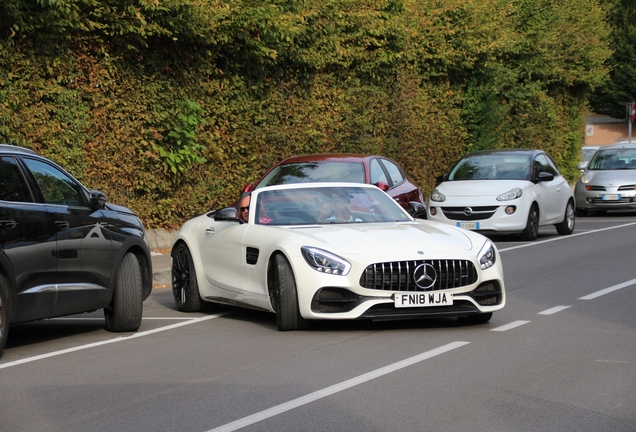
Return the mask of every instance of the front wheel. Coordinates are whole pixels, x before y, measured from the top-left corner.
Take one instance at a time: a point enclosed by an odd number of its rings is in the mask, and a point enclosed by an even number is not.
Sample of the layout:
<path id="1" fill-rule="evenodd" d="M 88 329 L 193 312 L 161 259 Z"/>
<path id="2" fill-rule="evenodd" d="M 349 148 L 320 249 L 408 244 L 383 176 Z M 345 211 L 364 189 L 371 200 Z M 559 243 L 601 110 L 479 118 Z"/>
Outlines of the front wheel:
<path id="1" fill-rule="evenodd" d="M 309 321 L 300 316 L 296 285 L 292 269 L 286 258 L 278 253 L 271 262 L 268 277 L 268 287 L 273 307 L 276 313 L 277 327 L 279 331 L 301 330 L 309 327 Z"/>
<path id="2" fill-rule="evenodd" d="M 9 323 L 9 312 L 8 289 L 8 285 L 6 279 L 4 275 L 0 274 L 0 357 L 2 357 L 2 351 L 6 343 L 8 337 Z"/>
<path id="3" fill-rule="evenodd" d="M 574 231 L 575 223 L 575 212 L 573 202 L 569 200 L 565 210 L 564 218 L 562 222 L 556 225 L 557 232 L 561 235 L 570 235 Z"/>
<path id="4" fill-rule="evenodd" d="M 539 210 L 537 204 L 533 203 L 530 209 L 528 216 L 526 228 L 524 230 L 521 235 L 521 239 L 525 241 L 534 241 L 538 237 L 539 221 Z"/>
<path id="5" fill-rule="evenodd" d="M 128 252 L 124 257 L 121 263 L 118 273 L 112 301 L 110 306 L 104 309 L 104 313 L 106 321 L 106 330 L 113 332 L 125 332 L 138 330 L 141 324 L 142 316 L 143 300 L 142 295 L 143 293 L 141 271 L 138 259 L 134 253 Z"/>
<path id="6" fill-rule="evenodd" d="M 196 272 L 191 254 L 188 248 L 185 244 L 181 243 L 172 250 L 172 287 L 173 295 L 177 308 L 183 312 L 200 312 L 208 309 L 208 304 L 201 299 L 197 279 Z"/>

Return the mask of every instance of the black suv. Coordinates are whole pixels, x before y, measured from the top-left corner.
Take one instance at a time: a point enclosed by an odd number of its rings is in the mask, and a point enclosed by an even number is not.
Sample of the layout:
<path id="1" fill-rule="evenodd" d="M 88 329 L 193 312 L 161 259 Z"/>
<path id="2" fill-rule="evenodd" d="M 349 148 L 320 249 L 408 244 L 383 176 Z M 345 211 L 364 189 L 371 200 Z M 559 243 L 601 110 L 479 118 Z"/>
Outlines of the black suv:
<path id="1" fill-rule="evenodd" d="M 150 294 L 152 286 L 152 267 L 147 237 L 140 219 L 129 209 L 106 202 L 106 197 L 101 191 L 89 190 L 58 165 L 26 148 L 0 144 L 0 357 L 7 339 L 9 324 L 104 309 L 106 329 L 110 331 L 136 331 L 141 323 L 143 302 Z"/>

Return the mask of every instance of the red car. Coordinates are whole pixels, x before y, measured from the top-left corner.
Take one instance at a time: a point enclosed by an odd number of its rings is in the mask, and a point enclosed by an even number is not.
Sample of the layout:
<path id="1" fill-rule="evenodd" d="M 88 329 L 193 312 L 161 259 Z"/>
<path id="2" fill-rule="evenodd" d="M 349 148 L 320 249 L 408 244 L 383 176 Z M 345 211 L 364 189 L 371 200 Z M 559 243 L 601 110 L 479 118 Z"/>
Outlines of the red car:
<path id="1" fill-rule="evenodd" d="M 247 192 L 263 187 L 272 185 L 311 182 L 348 182 L 374 184 L 391 196 L 412 215 L 419 217 L 426 217 L 421 188 L 413 184 L 408 180 L 400 166 L 395 162 L 382 156 L 353 154 L 319 154 L 313 155 L 292 157 L 275 164 L 255 185 L 249 184 L 242 191 Z"/>

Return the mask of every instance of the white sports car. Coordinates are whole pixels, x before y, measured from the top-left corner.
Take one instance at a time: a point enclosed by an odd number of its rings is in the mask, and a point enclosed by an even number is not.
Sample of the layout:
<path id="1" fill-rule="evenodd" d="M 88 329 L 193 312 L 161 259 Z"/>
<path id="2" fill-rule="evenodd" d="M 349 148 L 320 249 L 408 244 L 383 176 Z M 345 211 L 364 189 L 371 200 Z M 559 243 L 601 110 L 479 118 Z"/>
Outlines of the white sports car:
<path id="1" fill-rule="evenodd" d="M 371 319 L 383 320 L 441 316 L 454 316 L 472 323 L 489 322 L 493 312 L 504 307 L 506 298 L 501 260 L 495 245 L 481 234 L 446 225 L 413 218 L 388 195 L 375 186 L 349 183 L 307 183 L 266 187 L 252 191 L 247 222 L 237 217 L 237 208 L 226 208 L 193 218 L 183 225 L 172 248 L 172 287 L 177 308 L 182 311 L 199 311 L 216 302 L 274 312 L 279 330 L 305 329 L 311 320 Z"/>

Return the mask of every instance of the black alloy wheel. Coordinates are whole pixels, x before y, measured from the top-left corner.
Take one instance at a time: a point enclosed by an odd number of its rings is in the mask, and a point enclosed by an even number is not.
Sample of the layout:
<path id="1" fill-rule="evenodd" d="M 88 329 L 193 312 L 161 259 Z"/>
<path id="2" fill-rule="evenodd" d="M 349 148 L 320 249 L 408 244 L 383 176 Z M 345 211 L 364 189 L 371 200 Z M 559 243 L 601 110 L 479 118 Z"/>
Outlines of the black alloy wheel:
<path id="1" fill-rule="evenodd" d="M 172 250 L 172 289 L 174 300 L 179 311 L 186 312 L 199 312 L 208 309 L 208 303 L 203 301 L 200 296 L 196 274 L 191 254 L 186 244 L 180 243 Z"/>
<path id="2" fill-rule="evenodd" d="M 277 254 L 273 258 L 270 264 L 268 274 L 268 288 L 270 295 L 270 299 L 275 310 L 276 314 L 277 327 L 279 331 L 303 330 L 309 327 L 309 321 L 303 318 L 300 314 L 296 285 L 292 269 L 286 258 L 282 254 Z"/>
<path id="3" fill-rule="evenodd" d="M 525 241 L 532 241 L 536 240 L 538 236 L 539 224 L 539 210 L 537 204 L 533 203 L 530 209 L 528 216 L 526 228 L 524 230 L 521 235 L 521 239 Z"/>
<path id="4" fill-rule="evenodd" d="M 8 308 L 9 310 L 8 295 L 8 287 L 6 279 L 4 275 L 0 274 L 0 357 L 2 357 L 2 351 L 6 343 L 8 337 L 9 323 L 9 316 Z"/>

